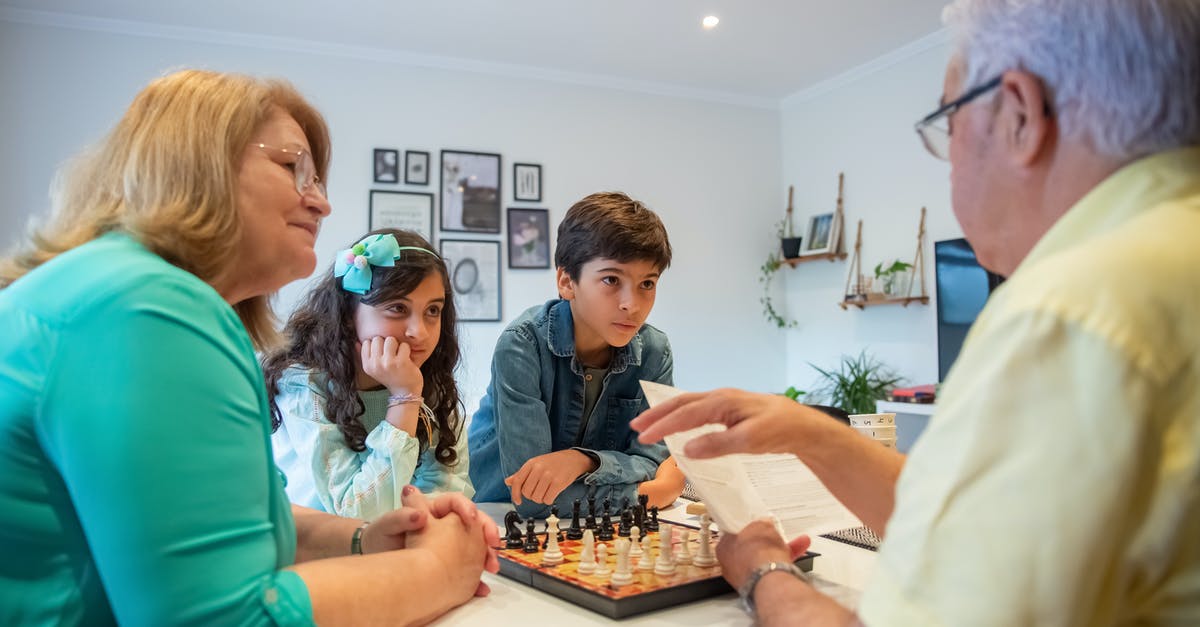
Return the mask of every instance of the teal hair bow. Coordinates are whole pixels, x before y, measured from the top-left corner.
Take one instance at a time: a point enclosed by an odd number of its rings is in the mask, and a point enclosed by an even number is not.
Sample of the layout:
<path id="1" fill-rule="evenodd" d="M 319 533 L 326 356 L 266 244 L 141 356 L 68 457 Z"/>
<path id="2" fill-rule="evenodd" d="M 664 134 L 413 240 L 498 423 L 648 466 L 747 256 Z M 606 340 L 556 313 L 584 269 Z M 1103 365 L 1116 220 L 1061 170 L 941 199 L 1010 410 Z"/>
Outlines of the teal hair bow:
<path id="1" fill-rule="evenodd" d="M 372 274 L 371 266 L 393 267 L 400 254 L 401 248 L 392 234 L 377 234 L 366 237 L 351 248 L 339 251 L 335 258 L 334 276 L 342 278 L 343 289 L 358 294 L 364 294 L 371 288 Z"/>

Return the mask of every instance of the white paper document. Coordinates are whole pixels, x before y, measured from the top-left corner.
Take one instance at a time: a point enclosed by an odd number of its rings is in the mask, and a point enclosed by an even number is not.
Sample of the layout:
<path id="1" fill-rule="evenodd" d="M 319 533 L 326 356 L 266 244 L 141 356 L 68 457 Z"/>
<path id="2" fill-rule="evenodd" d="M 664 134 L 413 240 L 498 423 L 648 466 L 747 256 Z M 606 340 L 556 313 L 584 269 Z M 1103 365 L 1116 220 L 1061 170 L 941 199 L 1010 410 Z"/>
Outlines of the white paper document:
<path id="1" fill-rule="evenodd" d="M 726 429 L 725 425 L 709 424 L 687 431 L 669 435 L 664 440 L 682 471 L 702 498 L 709 514 L 722 530 L 737 533 L 754 520 L 773 516 L 778 523 L 780 532 L 788 541 L 805 534 L 815 535 L 863 524 L 831 494 L 808 467 L 792 454 L 740 454 L 708 459 L 695 459 L 685 456 L 682 452 L 686 443 L 697 436 Z M 679 389 L 648 381 L 641 381 L 641 386 L 651 407 L 682 393 Z"/>

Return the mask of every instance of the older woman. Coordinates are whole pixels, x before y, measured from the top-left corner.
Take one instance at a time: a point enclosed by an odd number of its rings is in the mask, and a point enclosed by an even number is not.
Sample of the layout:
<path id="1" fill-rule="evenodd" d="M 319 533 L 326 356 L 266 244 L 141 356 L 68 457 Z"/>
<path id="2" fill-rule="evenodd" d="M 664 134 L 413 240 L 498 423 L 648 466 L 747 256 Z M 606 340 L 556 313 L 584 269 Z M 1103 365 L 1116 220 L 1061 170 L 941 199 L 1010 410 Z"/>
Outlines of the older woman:
<path id="1" fill-rule="evenodd" d="M 315 269 L 314 239 L 330 209 L 323 185 L 330 152 L 327 128 L 321 116 L 289 85 L 212 72 L 184 71 L 157 80 L 141 93 L 106 140 L 73 164 L 56 199 L 55 215 L 26 248 L 0 268 L 0 526 L 0 624 L 100 624 L 403 623 L 427 621 L 485 589 L 478 581 L 485 564 L 494 569 L 495 526 L 459 496 L 428 500 L 409 489 L 403 507 L 369 524 L 291 507 L 271 458 L 269 408 L 253 349 L 275 339 L 267 295 Z"/>

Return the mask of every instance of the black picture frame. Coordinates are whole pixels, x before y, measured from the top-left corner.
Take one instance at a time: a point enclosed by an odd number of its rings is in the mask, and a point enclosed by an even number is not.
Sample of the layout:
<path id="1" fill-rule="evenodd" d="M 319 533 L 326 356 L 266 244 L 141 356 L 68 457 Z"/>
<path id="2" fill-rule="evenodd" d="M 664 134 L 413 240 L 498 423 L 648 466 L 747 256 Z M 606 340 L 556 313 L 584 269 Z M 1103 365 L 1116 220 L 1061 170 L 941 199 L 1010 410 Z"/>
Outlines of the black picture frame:
<path id="1" fill-rule="evenodd" d="M 369 212 L 368 231 L 380 228 L 393 228 L 414 231 L 429 241 L 433 242 L 433 217 L 434 195 L 426 192 L 415 192 L 384 190 L 369 190 Z"/>
<path id="2" fill-rule="evenodd" d="M 381 183 L 394 184 L 399 183 L 399 151 L 396 149 L 374 148 L 373 157 L 374 183 Z"/>
<path id="3" fill-rule="evenodd" d="M 430 153 L 425 151 L 421 151 L 405 150 L 405 170 L 404 183 L 410 185 L 428 185 L 430 181 L 429 173 L 430 157 Z"/>
<path id="4" fill-rule="evenodd" d="M 521 163 L 513 163 L 513 188 L 515 201 L 538 202 L 542 201 L 541 166 L 537 164 Z"/>
<path id="5" fill-rule="evenodd" d="M 549 209 L 509 207 L 507 219 L 508 269 L 549 269 L 551 265 Z"/>
<path id="6" fill-rule="evenodd" d="M 501 232 L 501 154 L 455 150 L 441 150 L 441 162 L 440 227 L 442 231 L 485 233 L 497 234 Z"/>
<path id="7" fill-rule="evenodd" d="M 447 268 L 459 322 L 498 322 L 501 318 L 501 300 L 502 294 L 500 256 L 500 241 L 443 239 L 439 243 L 439 249 Z"/>

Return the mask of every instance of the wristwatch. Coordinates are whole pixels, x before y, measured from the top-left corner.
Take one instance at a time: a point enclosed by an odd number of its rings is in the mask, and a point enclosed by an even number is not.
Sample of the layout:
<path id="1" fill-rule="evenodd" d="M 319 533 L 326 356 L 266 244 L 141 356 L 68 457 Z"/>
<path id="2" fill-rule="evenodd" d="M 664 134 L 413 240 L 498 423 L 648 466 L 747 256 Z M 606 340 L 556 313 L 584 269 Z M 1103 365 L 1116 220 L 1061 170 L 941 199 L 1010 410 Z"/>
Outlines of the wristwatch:
<path id="1" fill-rule="evenodd" d="M 773 561 L 757 567 L 751 572 L 738 591 L 740 598 L 740 606 L 751 617 L 757 619 L 756 608 L 754 593 L 757 586 L 762 577 L 769 573 L 776 571 L 784 571 L 805 582 L 809 582 L 808 576 L 791 562 L 777 562 Z"/>

